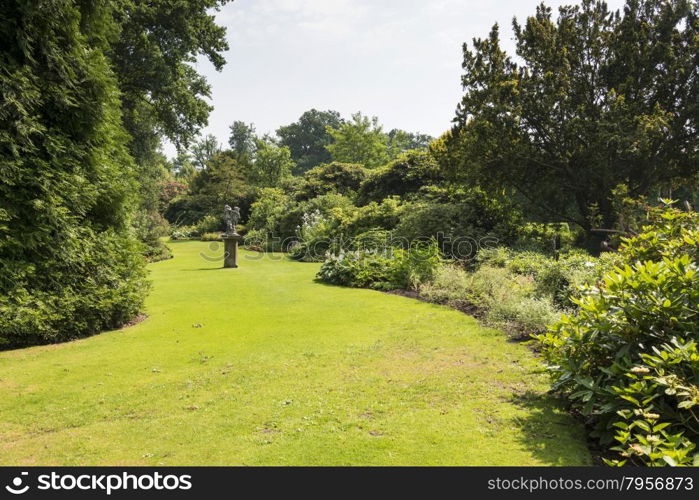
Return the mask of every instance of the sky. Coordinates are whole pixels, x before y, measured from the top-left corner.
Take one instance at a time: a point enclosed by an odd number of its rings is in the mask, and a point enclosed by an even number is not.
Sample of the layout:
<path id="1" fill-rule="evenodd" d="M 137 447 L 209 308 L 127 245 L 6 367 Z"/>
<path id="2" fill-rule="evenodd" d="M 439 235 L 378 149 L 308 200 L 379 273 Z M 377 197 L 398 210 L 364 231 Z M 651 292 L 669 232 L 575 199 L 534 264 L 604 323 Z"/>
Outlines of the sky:
<path id="1" fill-rule="evenodd" d="M 216 13 L 217 23 L 226 26 L 230 50 L 225 53 L 227 65 L 218 73 L 205 58 L 195 65 L 211 84 L 213 110 L 203 134 L 214 134 L 222 144 L 227 144 L 229 127 L 236 119 L 255 124 L 258 133 L 272 133 L 280 126 L 296 121 L 308 109 L 335 110 L 347 117 L 358 111 L 378 117 L 386 131 L 396 128 L 438 136 L 449 128 L 462 92 L 460 81 L 463 43 L 487 35 L 495 22 L 499 23 L 502 45 L 508 53 L 515 54 L 511 23 L 514 15 L 522 21 L 534 13 L 538 0 L 234 0 Z M 545 3 L 553 8 L 576 1 L 549 1 Z M 619 9 L 623 0 L 607 0 L 611 9 Z M 170 156 L 174 155 L 174 147 L 166 143 L 165 152 Z"/>

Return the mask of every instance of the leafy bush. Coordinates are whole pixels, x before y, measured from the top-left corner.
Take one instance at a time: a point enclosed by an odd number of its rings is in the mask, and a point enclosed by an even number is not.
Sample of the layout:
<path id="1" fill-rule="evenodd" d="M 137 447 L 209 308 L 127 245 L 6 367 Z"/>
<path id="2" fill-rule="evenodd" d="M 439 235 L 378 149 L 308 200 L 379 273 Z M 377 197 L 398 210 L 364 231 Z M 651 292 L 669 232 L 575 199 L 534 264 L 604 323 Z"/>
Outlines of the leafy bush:
<path id="1" fill-rule="evenodd" d="M 446 304 L 456 308 L 478 314 L 489 325 L 503 329 L 514 337 L 523 337 L 532 333 L 546 331 L 546 326 L 560 317 L 560 313 L 548 296 L 536 296 L 536 287 L 532 276 L 514 274 L 504 267 L 497 267 L 489 265 L 482 265 L 475 272 L 470 272 L 457 265 L 448 265 L 437 272 L 433 280 L 419 287 L 421 295 L 430 301 Z"/>
<path id="2" fill-rule="evenodd" d="M 222 233 L 218 232 L 212 232 L 210 233 L 202 233 L 199 237 L 200 240 L 205 242 L 212 241 L 222 241 Z"/>
<path id="3" fill-rule="evenodd" d="M 551 254 L 554 250 L 567 250 L 572 248 L 576 237 L 576 232 L 572 231 L 567 223 L 554 223 L 546 224 L 529 222 L 521 224 L 517 229 L 517 235 L 513 247 L 522 250 L 527 250 Z"/>
<path id="4" fill-rule="evenodd" d="M 312 262 L 319 261 L 323 261 L 326 253 L 328 252 L 333 241 L 333 232 L 334 224 L 329 218 L 322 215 L 318 209 L 310 213 L 304 213 L 301 225 L 297 228 L 298 244 L 292 247 L 290 251 L 292 258 L 299 260 Z"/>
<path id="5" fill-rule="evenodd" d="M 196 231 L 199 235 L 203 235 L 205 233 L 211 233 L 220 232 L 223 230 L 223 226 L 221 217 L 212 215 L 205 215 L 196 225 Z"/>
<path id="6" fill-rule="evenodd" d="M 349 240 L 349 245 L 351 250 L 388 250 L 392 245 L 392 236 L 390 232 L 382 229 L 377 228 L 356 235 Z"/>
<path id="7" fill-rule="evenodd" d="M 617 257 L 611 253 L 604 254 L 599 258 L 593 257 L 583 251 L 578 250 L 560 253 L 557 258 L 537 252 L 529 251 L 514 251 L 501 247 L 494 249 L 487 249 L 480 252 L 476 259 L 477 265 L 486 265 L 505 268 L 514 274 L 530 276 L 534 282 L 536 295 L 549 297 L 559 308 L 567 309 L 576 307 L 574 299 L 580 297 L 584 286 L 596 283 L 607 270 L 611 269 Z"/>
<path id="8" fill-rule="evenodd" d="M 471 259 L 480 249 L 509 243 L 514 241 L 520 216 L 506 204 L 475 189 L 462 197 L 459 203 L 422 203 L 410 205 L 404 210 L 399 223 L 394 230 L 395 237 L 410 241 L 422 240 L 435 237 L 446 256 L 462 259 Z"/>
<path id="9" fill-rule="evenodd" d="M 186 240 L 195 238 L 200 234 L 195 226 L 180 226 L 178 227 L 172 227 L 171 229 L 170 238 L 173 240 Z"/>
<path id="10" fill-rule="evenodd" d="M 439 249 L 436 240 L 432 240 L 428 242 L 416 242 L 409 249 L 398 248 L 394 249 L 391 261 L 389 285 L 393 288 L 398 288 L 412 290 L 419 288 L 421 284 L 433 279 L 441 263 L 441 258 Z"/>
<path id="11" fill-rule="evenodd" d="M 343 220 L 341 228 L 344 234 L 352 236 L 376 229 L 393 230 L 398 223 L 407 206 L 401 202 L 399 198 L 395 197 L 383 199 L 380 203 L 372 202 L 364 206 L 348 211 Z"/>
<path id="12" fill-rule="evenodd" d="M 619 464 L 630 463 L 650 465 L 699 465 L 696 443 L 699 438 L 699 421 L 694 410 L 699 403 L 699 353 L 696 348 L 699 337 L 699 269 L 697 259 L 699 244 L 699 216 L 667 208 L 664 212 L 653 211 L 650 215 L 652 223 L 639 236 L 626 240 L 620 254 L 620 265 L 605 275 L 601 283 L 588 289 L 578 302 L 579 308 L 575 316 L 566 316 L 547 333 L 536 337 L 541 344 L 555 390 L 569 399 L 572 408 L 587 418 L 593 429 L 592 436 L 619 454 L 619 459 L 609 462 Z M 615 439 L 618 445 L 610 447 Z"/>
<path id="13" fill-rule="evenodd" d="M 118 328 L 138 314 L 149 287 L 142 258 L 137 244 L 112 231 L 96 234 L 87 228 L 79 229 L 80 238 L 71 243 L 73 247 L 51 263 L 50 278 L 37 282 L 32 279 L 32 274 L 37 271 L 43 276 L 49 276 L 47 266 L 38 266 L 33 269 L 18 264 L 6 266 L 2 275 L 3 289 L 9 291 L 0 295 L 0 349 L 13 348 L 36 344 L 61 342 L 97 333 L 105 329 Z"/>
<path id="14" fill-rule="evenodd" d="M 425 151 L 414 150 L 405 153 L 392 162 L 371 172 L 359 189 L 357 196 L 358 203 L 363 205 L 373 201 L 379 203 L 386 198 L 393 196 L 404 196 L 409 193 L 417 193 L 423 186 L 435 184 L 443 180 L 438 164 L 429 152 Z"/>
<path id="15" fill-rule="evenodd" d="M 417 245 L 412 249 L 364 250 L 347 251 L 341 250 L 337 253 L 329 253 L 326 258 L 318 273 L 317 278 L 322 281 L 333 284 L 356 287 L 369 287 L 387 290 L 392 289 L 416 289 L 420 284 L 428 281 L 435 275 L 441 264 L 440 254 L 435 242 Z"/>
<path id="16" fill-rule="evenodd" d="M 336 254 L 329 253 L 326 258 L 317 275 L 317 279 L 324 282 L 337 285 L 353 287 L 370 287 L 388 282 L 390 274 L 390 257 L 384 252 L 369 250 L 341 251 Z"/>
<path id="17" fill-rule="evenodd" d="M 333 162 L 332 163 L 321 165 L 311 169 L 304 174 L 304 181 L 297 191 L 297 198 L 300 200 L 305 200 L 329 193 L 336 193 L 346 195 L 351 195 L 357 190 L 364 179 L 366 179 L 368 172 L 363 166 L 356 164 Z"/>

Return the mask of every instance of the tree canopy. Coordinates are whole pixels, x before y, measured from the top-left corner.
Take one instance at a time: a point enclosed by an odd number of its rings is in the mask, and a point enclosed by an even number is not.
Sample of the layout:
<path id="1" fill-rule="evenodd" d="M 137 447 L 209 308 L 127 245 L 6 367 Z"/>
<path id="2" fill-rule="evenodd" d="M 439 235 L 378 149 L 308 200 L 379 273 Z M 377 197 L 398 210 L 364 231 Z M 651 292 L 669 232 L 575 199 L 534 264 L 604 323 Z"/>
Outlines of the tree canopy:
<path id="1" fill-rule="evenodd" d="M 578 6 L 561 6 L 557 20 L 543 3 L 523 24 L 514 19 L 513 25 L 519 62 L 515 61 L 500 48 L 498 25 L 494 26 L 488 38 L 473 40 L 473 50 L 464 44 L 464 96 L 457 111 L 456 124 L 447 145 L 450 152 L 445 165 L 455 178 L 495 189 L 511 189 L 528 207 L 549 219 L 571 221 L 589 230 L 596 224 L 613 224 L 612 192 L 618 185 L 626 185 L 631 196 L 638 196 L 696 174 L 699 139 L 697 128 L 699 93 L 699 25 L 696 1 L 628 0 L 622 13 L 611 12 L 603 1 L 585 0 Z"/>
<path id="2" fill-rule="evenodd" d="M 320 111 L 312 109 L 303 113 L 297 122 L 277 128 L 276 134 L 280 139 L 280 145 L 289 147 L 292 159 L 296 162 L 295 174 L 301 174 L 321 164 L 330 162 L 333 158 L 327 148 L 334 139 L 328 131 L 328 126 L 336 130 L 344 122 L 337 111 Z"/>

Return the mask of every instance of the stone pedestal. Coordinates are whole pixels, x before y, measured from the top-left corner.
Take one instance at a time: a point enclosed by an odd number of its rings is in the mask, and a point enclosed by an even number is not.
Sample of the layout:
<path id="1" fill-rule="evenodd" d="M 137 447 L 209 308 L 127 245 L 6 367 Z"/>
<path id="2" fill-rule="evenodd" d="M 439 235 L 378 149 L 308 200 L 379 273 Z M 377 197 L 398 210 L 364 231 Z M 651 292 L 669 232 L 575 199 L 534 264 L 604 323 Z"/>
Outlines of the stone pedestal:
<path id="1" fill-rule="evenodd" d="M 237 262 L 238 244 L 242 239 L 241 235 L 235 234 L 223 234 L 222 237 L 224 244 L 224 261 L 223 268 L 237 268 L 238 266 Z"/>

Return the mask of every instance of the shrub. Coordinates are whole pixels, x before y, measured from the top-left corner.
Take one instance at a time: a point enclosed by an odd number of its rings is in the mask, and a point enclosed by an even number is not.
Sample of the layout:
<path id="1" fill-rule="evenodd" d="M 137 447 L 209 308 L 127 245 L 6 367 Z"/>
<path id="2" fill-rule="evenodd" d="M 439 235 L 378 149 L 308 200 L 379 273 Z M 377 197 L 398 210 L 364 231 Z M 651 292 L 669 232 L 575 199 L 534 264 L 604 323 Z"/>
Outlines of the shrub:
<path id="1" fill-rule="evenodd" d="M 390 232 L 385 230 L 376 228 L 356 235 L 349 240 L 349 246 L 351 250 L 388 250 L 392 245 L 392 236 Z"/>
<path id="2" fill-rule="evenodd" d="M 435 242 L 418 245 L 411 249 L 363 250 L 347 251 L 341 250 L 336 253 L 329 253 L 317 275 L 318 280 L 333 284 L 356 287 L 369 287 L 387 290 L 392 289 L 414 289 L 434 276 L 441 263 L 439 252 Z"/>
<path id="3" fill-rule="evenodd" d="M 497 267 L 489 265 L 483 265 L 473 272 L 469 272 L 457 265 L 449 265 L 438 271 L 432 281 L 419 287 L 421 295 L 431 301 L 446 304 L 459 309 L 476 313 L 489 325 L 502 329 L 514 337 L 523 337 L 533 333 L 545 331 L 548 324 L 560 318 L 560 313 L 548 296 L 536 296 L 536 287 L 532 276 L 514 274 L 504 267 Z"/>
<path id="4" fill-rule="evenodd" d="M 559 253 L 557 260 L 548 255 L 532 251 L 514 251 L 501 247 L 494 249 L 487 249 L 480 252 L 476 258 L 477 265 L 482 266 L 486 265 L 505 268 L 514 274 L 530 276 L 534 282 L 536 295 L 549 297 L 557 307 L 564 309 L 576 307 L 574 299 L 580 297 L 583 286 L 595 284 L 607 270 L 611 269 L 616 259 L 616 255 L 611 253 L 604 254 L 599 258 L 593 257 L 583 251 L 578 250 Z"/>
<path id="5" fill-rule="evenodd" d="M 73 243 L 73 248 L 51 263 L 51 279 L 45 279 L 39 284 L 30 282 L 27 278 L 30 270 L 6 267 L 2 277 L 4 289 L 9 289 L 9 293 L 0 295 L 0 349 L 13 348 L 36 344 L 61 342 L 97 333 L 105 329 L 118 328 L 138 314 L 149 287 L 142 258 L 137 244 L 112 231 L 96 234 L 86 228 L 81 228 L 80 238 Z M 46 273 L 46 269 L 39 269 L 42 273 Z"/>
<path id="6" fill-rule="evenodd" d="M 304 174 L 304 183 L 298 188 L 297 197 L 300 200 L 305 200 L 329 193 L 336 193 L 344 195 L 351 195 L 357 190 L 364 179 L 366 179 L 368 172 L 363 166 L 356 164 L 333 162 L 332 163 L 321 165 L 311 169 Z"/>
<path id="7" fill-rule="evenodd" d="M 295 259 L 310 262 L 319 262 L 324 260 L 325 254 L 329 251 L 333 241 L 333 234 L 334 224 L 329 218 L 322 215 L 320 211 L 316 209 L 315 211 L 303 215 L 301 225 L 297 228 L 298 244 L 290 249 L 291 257 Z"/>
<path id="8" fill-rule="evenodd" d="M 212 232 L 210 233 L 202 233 L 199 237 L 200 240 L 205 242 L 212 241 L 222 241 L 222 233 L 218 232 Z"/>
<path id="9" fill-rule="evenodd" d="M 341 251 L 336 254 L 329 253 L 326 258 L 317 275 L 318 280 L 331 284 L 354 287 L 369 287 L 388 282 L 390 274 L 390 259 L 385 252 L 361 250 L 347 252 Z"/>
<path id="10" fill-rule="evenodd" d="M 171 230 L 170 236 L 172 240 L 184 240 L 196 238 L 199 234 L 195 226 L 180 226 L 178 227 L 172 227 Z"/>
<path id="11" fill-rule="evenodd" d="M 342 222 L 341 228 L 344 234 L 352 236 L 376 229 L 391 230 L 395 228 L 407 206 L 395 197 L 383 199 L 380 203 L 372 202 L 364 206 L 356 208 L 348 212 L 347 216 Z"/>
<path id="12" fill-rule="evenodd" d="M 436 240 L 432 240 L 428 242 L 417 242 L 407 249 L 397 248 L 393 250 L 390 271 L 389 286 L 393 288 L 398 288 L 412 290 L 419 288 L 421 284 L 433 279 L 441 263 L 441 258 L 439 249 Z"/>
<path id="13" fill-rule="evenodd" d="M 373 201 L 379 203 L 386 198 L 393 196 L 398 196 L 402 197 L 409 193 L 417 193 L 423 186 L 435 184 L 443 180 L 438 164 L 428 151 L 413 150 L 404 153 L 398 158 L 387 165 L 372 171 L 363 183 L 357 194 L 357 200 L 359 204 L 366 204 Z"/>
<path id="14" fill-rule="evenodd" d="M 480 190 L 472 190 L 457 203 L 424 203 L 409 205 L 404 211 L 394 233 L 396 238 L 401 238 L 407 241 L 424 240 L 432 237 L 436 238 L 440 247 L 446 256 L 462 259 L 472 259 L 480 249 L 510 243 L 515 238 L 519 215 L 506 204 L 488 196 Z"/>
<path id="15" fill-rule="evenodd" d="M 620 265 L 605 275 L 601 283 L 588 289 L 578 302 L 579 308 L 575 315 L 565 317 L 545 334 L 537 336 L 551 376 L 554 390 L 567 398 L 573 410 L 585 416 L 592 427 L 592 436 L 618 453 L 618 459 L 609 462 L 614 464 L 677 465 L 699 464 L 695 443 L 699 437 L 699 421 L 693 408 L 699 404 L 699 353 L 696 348 L 699 337 L 699 269 L 697 259 L 699 244 L 699 216 L 669 209 L 650 213 L 651 223 L 640 236 L 626 240 L 620 254 Z"/>
<path id="16" fill-rule="evenodd" d="M 196 225 L 196 231 L 199 235 L 203 235 L 205 233 L 211 233 L 220 232 L 223 230 L 223 226 L 221 217 L 216 216 L 212 215 L 205 215 Z"/>
<path id="17" fill-rule="evenodd" d="M 577 235 L 570 227 L 567 223 L 522 223 L 517 229 L 517 235 L 513 247 L 522 250 L 527 250 L 552 254 L 556 250 L 568 250 L 572 248 Z"/>

